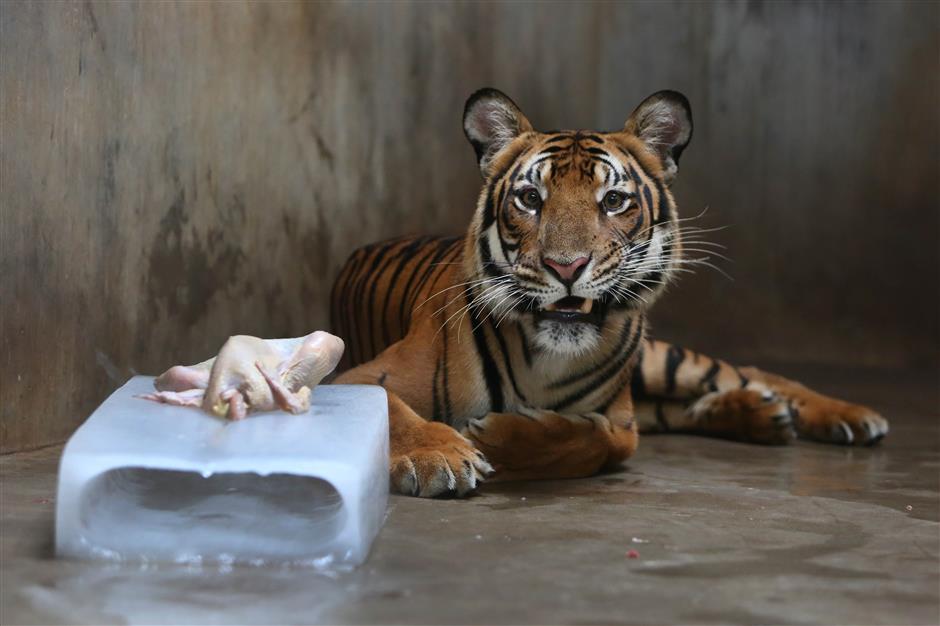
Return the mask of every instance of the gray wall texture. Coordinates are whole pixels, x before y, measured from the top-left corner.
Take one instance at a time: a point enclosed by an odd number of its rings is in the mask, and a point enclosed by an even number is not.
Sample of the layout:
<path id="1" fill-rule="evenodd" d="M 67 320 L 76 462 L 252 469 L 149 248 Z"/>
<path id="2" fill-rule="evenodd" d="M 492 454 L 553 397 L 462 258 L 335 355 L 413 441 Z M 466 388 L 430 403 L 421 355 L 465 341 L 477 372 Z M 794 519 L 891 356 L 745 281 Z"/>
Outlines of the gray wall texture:
<path id="1" fill-rule="evenodd" d="M 2 452 L 62 441 L 108 393 L 134 372 L 158 373 L 171 364 L 205 359 L 232 333 L 292 337 L 327 325 L 329 284 L 348 253 L 361 244 L 407 232 L 458 233 L 468 222 L 480 181 L 460 124 L 464 99 L 479 86 L 496 86 L 512 96 L 538 127 L 617 129 L 641 98 L 663 87 L 684 91 L 692 103 L 697 128 L 674 190 L 686 217 L 709 211 L 693 223 L 728 228 L 707 235 L 728 248 L 721 266 L 735 281 L 708 270 L 683 280 L 656 306 L 655 335 L 738 360 L 843 363 L 890 367 L 936 367 L 938 360 L 938 109 L 938 3 L 496 3 L 20 3 L 0 4 L 0 122 L 2 126 L 0 245 Z"/>

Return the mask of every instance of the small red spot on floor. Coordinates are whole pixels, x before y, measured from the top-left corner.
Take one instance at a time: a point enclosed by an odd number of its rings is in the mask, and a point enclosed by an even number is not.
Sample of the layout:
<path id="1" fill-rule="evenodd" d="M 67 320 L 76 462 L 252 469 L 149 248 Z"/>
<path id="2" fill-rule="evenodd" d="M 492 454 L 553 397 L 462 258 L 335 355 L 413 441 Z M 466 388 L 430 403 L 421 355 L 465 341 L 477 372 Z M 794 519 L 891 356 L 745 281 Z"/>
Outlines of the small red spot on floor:
<path id="1" fill-rule="evenodd" d="M 626 554 L 627 558 L 633 559 L 637 559 L 640 556 L 638 551 L 634 549 L 630 549 Z"/>
<path id="2" fill-rule="evenodd" d="M 33 504 L 48 504 L 52 502 L 52 499 L 48 498 L 40 498 L 32 501 Z"/>

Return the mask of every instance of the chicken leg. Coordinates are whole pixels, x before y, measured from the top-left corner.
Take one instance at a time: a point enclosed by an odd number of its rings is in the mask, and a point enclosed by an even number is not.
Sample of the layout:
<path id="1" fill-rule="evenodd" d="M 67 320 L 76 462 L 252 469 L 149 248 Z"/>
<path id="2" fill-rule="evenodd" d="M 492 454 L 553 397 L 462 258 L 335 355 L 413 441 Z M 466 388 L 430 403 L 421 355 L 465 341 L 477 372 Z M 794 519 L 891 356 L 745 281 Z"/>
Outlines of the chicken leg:
<path id="1" fill-rule="evenodd" d="M 178 365 L 170 368 L 154 381 L 155 392 L 139 396 L 144 399 L 181 406 L 199 407 L 218 416 L 235 420 L 244 418 L 248 412 L 281 409 L 295 414 L 309 410 L 311 390 L 337 366 L 344 349 L 344 342 L 339 338 L 321 330 L 301 338 L 264 340 L 253 336 L 242 335 L 230 337 L 215 358 L 190 366 Z"/>

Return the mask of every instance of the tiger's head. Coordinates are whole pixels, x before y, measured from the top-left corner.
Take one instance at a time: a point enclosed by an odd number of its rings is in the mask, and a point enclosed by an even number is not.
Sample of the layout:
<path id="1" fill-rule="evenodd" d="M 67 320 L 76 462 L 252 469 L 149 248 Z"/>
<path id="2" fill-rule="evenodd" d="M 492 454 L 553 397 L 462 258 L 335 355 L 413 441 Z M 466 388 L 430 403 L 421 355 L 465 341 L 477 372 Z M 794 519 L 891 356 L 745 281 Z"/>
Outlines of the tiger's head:
<path id="1" fill-rule="evenodd" d="M 598 345 L 606 322 L 616 316 L 649 307 L 681 264 L 679 231 L 675 203 L 669 188 L 676 174 L 679 157 L 692 136 L 692 118 L 687 98 L 674 91 L 661 91 L 645 99 L 630 116 L 622 130 L 613 132 L 573 131 L 537 132 L 511 99 L 495 89 L 483 89 L 470 96 L 464 111 L 464 132 L 473 146 L 485 181 L 466 243 L 465 268 L 474 291 L 474 306 L 497 322 L 517 320 L 542 350 L 569 355 L 584 354 Z"/>

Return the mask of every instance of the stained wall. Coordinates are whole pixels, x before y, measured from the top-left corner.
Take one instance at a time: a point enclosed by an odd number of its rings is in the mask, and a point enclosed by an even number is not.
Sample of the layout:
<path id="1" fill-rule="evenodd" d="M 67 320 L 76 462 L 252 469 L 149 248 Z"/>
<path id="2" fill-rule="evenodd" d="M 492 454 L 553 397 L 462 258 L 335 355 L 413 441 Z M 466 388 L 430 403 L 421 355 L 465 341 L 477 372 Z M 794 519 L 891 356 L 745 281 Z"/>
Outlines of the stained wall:
<path id="1" fill-rule="evenodd" d="M 327 299 L 332 278 L 351 249 L 373 240 L 411 232 L 458 233 L 469 220 L 480 180 L 459 123 L 464 100 L 476 87 L 491 85 L 510 93 L 538 127 L 619 127 L 640 99 L 661 88 L 679 89 L 692 100 L 696 129 L 675 189 L 685 217 L 709 210 L 694 224 L 726 228 L 707 235 L 727 247 L 721 266 L 733 282 L 710 270 L 681 281 L 654 312 L 655 334 L 740 360 L 845 363 L 886 367 L 937 366 L 938 336 L 938 5 L 931 3 L 464 3 L 4 3 L 0 7 L 0 209 L 0 450 L 6 452 L 62 441 L 112 389 L 134 373 L 157 373 L 172 363 L 202 360 L 233 333 L 291 337 L 327 325 Z"/>

